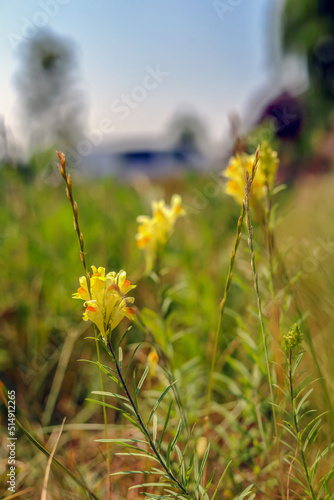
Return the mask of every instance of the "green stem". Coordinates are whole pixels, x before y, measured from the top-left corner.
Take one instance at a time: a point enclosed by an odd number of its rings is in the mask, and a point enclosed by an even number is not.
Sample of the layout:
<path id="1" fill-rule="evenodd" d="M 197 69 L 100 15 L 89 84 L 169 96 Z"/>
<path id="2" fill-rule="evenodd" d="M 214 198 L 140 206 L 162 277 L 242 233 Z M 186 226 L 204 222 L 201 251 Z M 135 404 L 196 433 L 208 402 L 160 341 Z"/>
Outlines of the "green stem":
<path id="1" fill-rule="evenodd" d="M 235 260 L 241 237 L 242 225 L 246 215 L 246 208 L 243 203 L 241 215 L 238 220 L 236 237 L 233 250 L 232 250 L 230 259 L 229 268 L 225 283 L 224 294 L 223 298 L 220 304 L 220 314 L 214 340 L 214 346 L 212 359 L 209 380 L 208 387 L 207 410 L 207 417 L 209 418 L 210 414 L 210 410 L 213 386 L 213 382 L 214 370 L 216 365 L 218 349 L 218 344 L 219 338 L 221 334 L 222 324 L 222 319 L 224 314 L 225 306 L 227 298 L 227 294 L 232 281 L 233 272 L 233 268 Z M 256 173 L 255 172 L 258 163 L 259 157 L 259 146 L 256 151 L 254 160 L 252 168 L 252 172 Z"/>
<path id="2" fill-rule="evenodd" d="M 297 415 L 295 409 L 295 399 L 293 387 L 292 362 L 292 349 L 289 349 L 288 366 L 289 389 L 290 395 L 290 399 L 292 408 L 294 425 L 296 433 L 299 450 L 308 486 L 311 494 L 312 500 L 316 500 L 316 495 L 312 486 L 308 468 L 307 466 L 305 457 L 303 449 L 303 445 L 300 433 Z"/>
<path id="3" fill-rule="evenodd" d="M 271 292 L 271 296 L 273 301 L 275 300 L 275 284 L 274 261 L 275 239 L 275 235 L 270 223 L 272 207 L 272 203 L 271 192 L 268 177 L 266 183 L 266 198 L 267 202 L 266 213 L 266 220 L 267 240 L 269 263 Z M 275 421 L 276 445 L 276 449 L 279 466 L 280 476 L 280 486 L 281 490 L 282 500 L 285 500 L 284 484 L 283 477 L 283 471 L 281 457 L 280 444 L 280 440 L 278 436 L 278 427 Z M 277 321 L 278 335 L 280 331 L 280 316 L 278 316 Z M 276 360 L 279 361 L 279 360 L 276 355 Z"/>
<path id="4" fill-rule="evenodd" d="M 241 215 L 238 220 L 236 237 L 233 250 L 232 250 L 229 264 L 229 268 L 226 279 L 223 298 L 220 304 L 220 313 L 214 340 L 214 346 L 210 372 L 208 387 L 207 410 L 207 417 L 209 418 L 210 414 L 211 400 L 212 399 L 213 381 L 214 372 L 217 360 L 218 348 L 218 343 L 222 328 L 222 321 L 224 313 L 227 296 L 228 291 L 232 281 L 233 272 L 233 268 L 235 260 L 241 237 L 241 231 L 243 222 L 246 214 L 245 207 L 243 206 Z"/>
<path id="5" fill-rule="evenodd" d="M 266 198 L 267 202 L 266 215 L 267 243 L 268 247 L 269 265 L 272 290 L 271 290 L 273 298 L 275 289 L 274 284 L 275 284 L 274 275 L 273 256 L 275 245 L 274 233 L 270 226 L 270 221 L 272 206 L 271 194 L 269 185 L 269 181 L 267 179 L 266 186 Z"/>
<path id="6" fill-rule="evenodd" d="M 146 426 L 145 425 L 139 413 L 131 395 L 128 389 L 125 381 L 122 374 L 116 357 L 111 344 L 110 340 L 108 340 L 107 344 L 111 355 L 115 363 L 118 376 L 124 391 L 135 414 L 142 431 L 149 441 L 150 446 L 160 464 L 165 471 L 168 476 L 178 487 L 182 492 L 184 494 L 192 498 L 190 494 L 182 485 L 170 470 L 167 466 L 165 461 L 157 449 Z"/>
<path id="7" fill-rule="evenodd" d="M 258 276 L 255 259 L 255 251 L 253 241 L 253 228 L 251 224 L 251 217 L 249 204 L 252 185 L 256 171 L 257 164 L 254 161 L 251 177 L 246 173 L 245 197 L 244 201 L 246 212 L 246 224 L 248 231 L 248 243 L 251 255 L 251 265 L 253 273 L 254 288 L 257 300 L 258 311 L 265 356 L 266 367 L 268 376 L 268 380 L 271 400 L 274 423 L 275 435 L 276 442 L 278 438 L 278 430 L 275 405 L 273 389 L 267 344 L 267 338 L 265 330 L 262 308 L 261 298 L 259 288 Z M 267 442 L 265 444 L 269 459 L 269 453 L 267 447 Z"/>
<path id="8" fill-rule="evenodd" d="M 148 336 L 150 341 L 156 350 L 160 360 L 162 361 L 163 365 L 164 372 L 170 384 L 172 384 L 175 379 L 173 365 L 170 359 L 164 351 L 159 344 L 156 343 L 154 336 L 151 330 L 144 322 L 141 316 L 139 309 L 135 307 L 136 313 L 136 318 L 138 324 Z M 178 388 L 174 383 L 172 389 L 180 414 L 188 434 L 190 434 L 190 431 L 188 417 L 185 411 Z"/>
<path id="9" fill-rule="evenodd" d="M 96 347 L 98 363 L 99 363 L 99 370 L 100 382 L 101 392 L 104 392 L 104 387 L 102 373 L 101 364 L 100 349 L 99 342 L 98 333 L 95 326 Z M 110 451 L 109 444 L 107 441 L 106 445 L 107 455 L 107 467 L 109 479 L 109 498 L 111 499 L 112 495 L 111 480 L 110 472 L 111 474 L 110 459 Z M 105 436 L 108 440 L 108 426 L 106 409 L 105 402 L 105 396 L 102 394 L 104 424 L 105 428 Z"/>
<path id="10" fill-rule="evenodd" d="M 246 205 L 248 213 L 246 220 L 249 235 L 248 242 L 251 254 L 251 265 L 253 273 L 254 287 L 257 300 L 258 311 L 262 337 L 264 349 L 266 365 L 267 372 L 271 398 L 275 429 L 276 433 L 276 416 L 275 412 L 274 399 L 270 367 L 268 350 L 267 345 L 267 341 L 264 324 L 261 299 L 259 291 L 258 278 L 255 261 L 255 252 L 254 248 L 252 234 L 253 236 L 253 229 L 251 225 L 250 218 L 250 213 L 248 203 L 246 200 Z M 268 453 L 266 441 L 265 444 Z"/>

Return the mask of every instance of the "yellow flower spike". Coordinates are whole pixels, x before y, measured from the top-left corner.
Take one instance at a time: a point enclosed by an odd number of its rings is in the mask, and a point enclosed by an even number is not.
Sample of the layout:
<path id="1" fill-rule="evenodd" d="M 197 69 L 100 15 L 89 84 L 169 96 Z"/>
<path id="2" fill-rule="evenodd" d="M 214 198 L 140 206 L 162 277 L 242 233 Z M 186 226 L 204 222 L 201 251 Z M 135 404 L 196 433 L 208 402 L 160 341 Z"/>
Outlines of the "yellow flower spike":
<path id="1" fill-rule="evenodd" d="M 259 159 L 259 165 L 261 170 L 268 180 L 269 187 L 272 188 L 275 180 L 275 178 L 279 163 L 278 155 L 276 151 L 272 150 L 267 142 L 262 142 Z"/>
<path id="2" fill-rule="evenodd" d="M 135 288 L 135 285 L 131 285 L 130 281 L 126 279 L 126 272 L 122 270 L 117 274 L 115 272 L 111 272 L 106 275 L 105 268 L 92 266 L 93 274 L 90 280 L 90 289 L 91 299 L 87 287 L 87 281 L 85 277 L 81 277 L 79 280 L 81 286 L 73 297 L 81 299 L 85 301 L 85 311 L 82 318 L 86 321 L 91 320 L 95 325 L 105 340 L 109 332 L 115 329 L 124 317 L 132 319 L 135 314 L 135 310 L 128 305 L 134 303 L 134 297 L 124 297 L 131 289 Z"/>
<path id="3" fill-rule="evenodd" d="M 149 274 L 153 267 L 157 252 L 159 246 L 165 245 L 174 228 L 175 222 L 179 216 L 185 215 L 185 211 L 182 206 L 182 198 L 178 195 L 173 195 L 170 206 L 169 206 L 162 200 L 152 202 L 152 211 L 153 215 L 151 218 L 147 216 L 140 216 L 136 218 L 139 225 L 136 237 L 136 243 L 138 247 L 144 251 L 146 264 L 145 274 Z"/>
<path id="4" fill-rule="evenodd" d="M 253 184 L 251 196 L 251 201 L 254 203 L 265 197 L 267 190 L 267 184 L 269 188 L 273 187 L 279 161 L 276 152 L 269 147 L 268 143 L 264 142 L 261 146 L 257 172 Z M 225 189 L 226 194 L 232 196 L 239 205 L 242 205 L 245 194 L 244 188 L 245 184 L 245 175 L 247 170 L 250 175 L 255 156 L 244 153 L 240 153 L 231 158 L 228 166 L 222 174 L 229 179 Z"/>

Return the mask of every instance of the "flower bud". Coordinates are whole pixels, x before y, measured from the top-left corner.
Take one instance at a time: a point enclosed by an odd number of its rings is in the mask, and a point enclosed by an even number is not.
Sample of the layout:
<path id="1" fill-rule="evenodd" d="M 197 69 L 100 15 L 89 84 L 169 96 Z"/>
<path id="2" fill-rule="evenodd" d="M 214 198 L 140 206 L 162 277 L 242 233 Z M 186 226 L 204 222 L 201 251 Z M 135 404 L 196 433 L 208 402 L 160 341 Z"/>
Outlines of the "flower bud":
<path id="1" fill-rule="evenodd" d="M 301 331 L 300 327 L 298 324 L 294 324 L 290 332 L 283 336 L 284 348 L 287 352 L 288 351 L 299 345 L 302 341 L 303 339 L 303 335 Z"/>
<path id="2" fill-rule="evenodd" d="M 56 152 L 59 159 L 62 167 L 63 167 L 65 171 L 66 169 L 66 161 L 65 154 L 59 151 Z"/>
<path id="3" fill-rule="evenodd" d="M 67 177 L 67 185 L 70 192 L 72 192 L 72 182 L 70 174 L 68 174 Z"/>

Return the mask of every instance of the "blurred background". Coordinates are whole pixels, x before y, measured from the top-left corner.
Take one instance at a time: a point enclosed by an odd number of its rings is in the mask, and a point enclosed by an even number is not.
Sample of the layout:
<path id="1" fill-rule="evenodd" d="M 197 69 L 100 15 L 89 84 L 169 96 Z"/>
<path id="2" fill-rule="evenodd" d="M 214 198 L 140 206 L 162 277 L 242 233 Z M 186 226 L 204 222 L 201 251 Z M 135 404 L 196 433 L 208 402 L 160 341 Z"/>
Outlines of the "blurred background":
<path id="1" fill-rule="evenodd" d="M 287 2 L 283 1 L 215 0 L 211 2 L 144 1 L 136 5 L 126 2 L 86 2 L 82 4 L 77 0 L 49 0 L 33 1 L 16 0 L 1 6 L 1 53 L 0 111 L 1 159 L 24 163 L 37 150 L 53 147 L 66 151 L 72 165 L 88 175 L 131 175 L 140 169 L 151 175 L 164 175 L 190 166 L 198 170 L 209 168 L 228 158 L 236 134 L 244 134 L 266 119 L 269 136 L 272 130 L 285 144 L 288 161 L 294 161 L 293 176 L 300 168 L 325 169 L 331 158 L 331 108 L 333 97 L 333 8 L 329 0 Z M 294 155 L 298 150 L 298 163 Z M 310 161 L 313 152 L 317 155 Z"/>
<path id="2" fill-rule="evenodd" d="M 0 85 L 1 159 L 11 158 L 18 162 L 26 162 L 33 152 L 56 145 L 70 156 L 72 165 L 91 175 L 117 174 L 126 175 L 134 169 L 148 170 L 150 175 L 159 175 L 190 166 L 199 170 L 207 168 L 229 154 L 233 140 L 230 129 L 242 135 L 266 117 L 274 119 L 276 132 L 281 139 L 298 140 L 304 120 L 312 111 L 306 104 L 322 99 L 321 124 L 331 114 L 325 103 L 332 96 L 331 59 L 332 10 L 329 2 L 296 2 L 290 5 L 283 1 L 215 0 L 211 2 L 144 1 L 134 5 L 129 2 L 87 2 L 83 4 L 76 0 L 49 0 L 33 1 L 16 0 L 1 6 L 1 47 L 2 75 Z"/>
<path id="3" fill-rule="evenodd" d="M 334 345 L 332 338 L 334 323 L 333 205 L 334 121 L 334 3 L 330 0 L 184 0 L 103 1 L 99 0 L 13 0 L 0 4 L 0 292 L 0 369 L 2 382 L 16 390 L 21 418 L 46 445 L 53 426 L 68 416 L 62 451 L 64 463 L 69 460 L 66 450 L 71 442 L 71 460 L 80 465 L 82 475 L 89 474 L 91 484 L 99 484 L 104 458 L 93 442 L 101 431 L 101 410 L 85 400 L 99 383 L 96 367 L 76 361 L 94 357 L 95 346 L 83 339 L 89 334 L 89 324 L 81 322 L 82 310 L 71 298 L 82 272 L 70 209 L 56 165 L 55 149 L 65 151 L 74 186 L 89 264 L 106 266 L 107 270 L 125 268 L 131 281 L 137 281 L 144 268 L 143 258 L 135 244 L 136 216 L 150 213 L 150 200 L 181 193 L 189 217 L 182 219 L 165 251 L 163 287 L 158 293 L 152 281 L 142 279 L 135 292 L 138 308 L 151 308 L 144 317 L 163 343 L 164 334 L 172 337 L 176 368 L 192 359 L 195 373 L 183 373 L 185 402 L 192 418 L 206 391 L 213 335 L 216 325 L 218 306 L 234 240 L 239 208 L 223 192 L 220 174 L 235 150 L 253 152 L 259 142 L 266 140 L 277 150 L 281 161 L 276 181 L 288 187 L 277 196 L 284 219 L 278 218 L 277 241 L 283 255 L 287 254 L 288 275 L 301 277 L 293 292 L 299 297 L 299 310 L 306 315 L 310 341 L 314 343 L 333 406 L 333 371 Z M 234 356 L 235 333 L 244 313 L 255 332 L 258 324 L 247 307 L 253 300 L 247 245 L 243 243 L 236 265 L 236 278 L 231 287 L 225 334 L 221 347 L 223 367 L 227 348 Z M 40 482 L 46 468 L 40 453 L 21 441 L 18 484 L 31 489 L 25 498 L 36 498 L 33 487 Z M 245 441 L 235 438 L 226 451 L 251 482 L 257 457 L 244 457 L 248 447 L 246 428 Z M 286 327 L 299 318 L 294 301 L 290 302 Z M 150 348 L 145 343 L 135 360 L 142 367 Z M 321 411 L 323 394 L 320 390 L 312 397 Z M 133 328 L 133 339 L 145 341 L 144 333 Z M 265 253 L 265 242 L 258 238 L 260 260 Z M 313 376 L 320 376 L 314 363 L 307 366 Z M 216 393 L 216 399 L 225 403 L 231 396 Z M 240 380 L 232 362 L 228 375 Z M 59 478 L 56 498 L 64 498 Z M 113 466 L 119 470 L 123 465 L 118 457 Z M 38 466 L 31 468 L 31 458 L 35 456 Z M 264 286 L 264 302 L 270 299 Z M 252 378 L 243 376 L 242 385 Z M 0 478 L 7 471 L 0 467 Z"/>

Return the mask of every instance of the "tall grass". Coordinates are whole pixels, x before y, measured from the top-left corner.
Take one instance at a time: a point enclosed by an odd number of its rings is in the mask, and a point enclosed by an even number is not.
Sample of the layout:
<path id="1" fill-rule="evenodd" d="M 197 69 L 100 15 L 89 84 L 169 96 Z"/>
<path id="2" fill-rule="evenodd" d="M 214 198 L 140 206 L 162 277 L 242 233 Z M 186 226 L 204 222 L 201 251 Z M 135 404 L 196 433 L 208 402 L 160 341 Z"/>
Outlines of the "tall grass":
<path id="1" fill-rule="evenodd" d="M 331 499 L 333 495 L 331 436 L 333 432 L 330 328 L 332 324 L 333 268 L 330 257 L 330 243 L 313 266 L 306 266 L 310 254 L 297 243 L 307 237 L 311 246 L 329 234 L 332 208 L 323 195 L 318 236 L 313 236 L 310 227 L 319 215 L 311 211 L 307 185 L 271 194 L 270 205 L 251 206 L 246 195 L 240 223 L 240 210 L 221 188 L 209 198 L 203 189 L 210 179 L 187 178 L 167 183 L 146 184 L 144 199 L 140 184 L 125 185 L 110 179 L 87 184 L 72 171 L 72 209 L 80 211 L 79 249 L 86 262 L 85 275 L 93 263 L 114 271 L 125 268 L 131 281 L 135 283 L 136 315 L 131 330 L 126 319 L 105 340 L 86 322 L 80 323 L 81 310 L 71 298 L 82 272 L 68 202 L 59 185 L 61 180 L 54 172 L 46 185 L 36 166 L 27 173 L 3 166 L 0 171 L 2 204 L 0 212 L 3 301 L 1 307 L 1 336 L 0 360 L 5 388 L 16 388 L 20 430 L 18 448 L 19 464 L 17 484 L 27 499 L 42 494 L 44 471 L 48 470 L 45 483 L 52 497 L 132 499 L 144 494 L 147 498 L 291 498 Z M 188 215 L 179 221 L 161 252 L 158 265 L 149 276 L 143 277 L 144 261 L 135 241 L 137 215 L 150 213 L 149 199 L 165 198 L 168 202 L 174 192 L 181 192 Z M 324 380 L 314 382 L 317 390 L 302 397 L 307 382 L 295 379 L 294 350 L 283 355 L 283 337 L 297 320 L 304 335 L 304 354 L 297 364 L 314 378 L 319 376 L 317 362 Z M 308 212 L 307 217 L 289 215 L 278 226 L 278 216 L 292 202 Z M 294 224 L 298 225 L 298 239 L 289 251 L 287 237 Z M 67 417 L 57 447 L 53 447 L 63 416 Z M 54 452 L 51 474 L 42 453 L 50 454 Z M 198 192 L 207 200 L 198 208 Z M 108 471 L 106 442 L 112 457 Z M 97 358 L 94 350 L 97 340 L 101 353 Z M 103 413 L 108 427 L 103 430 Z M 219 305 L 223 299 L 223 317 Z"/>

